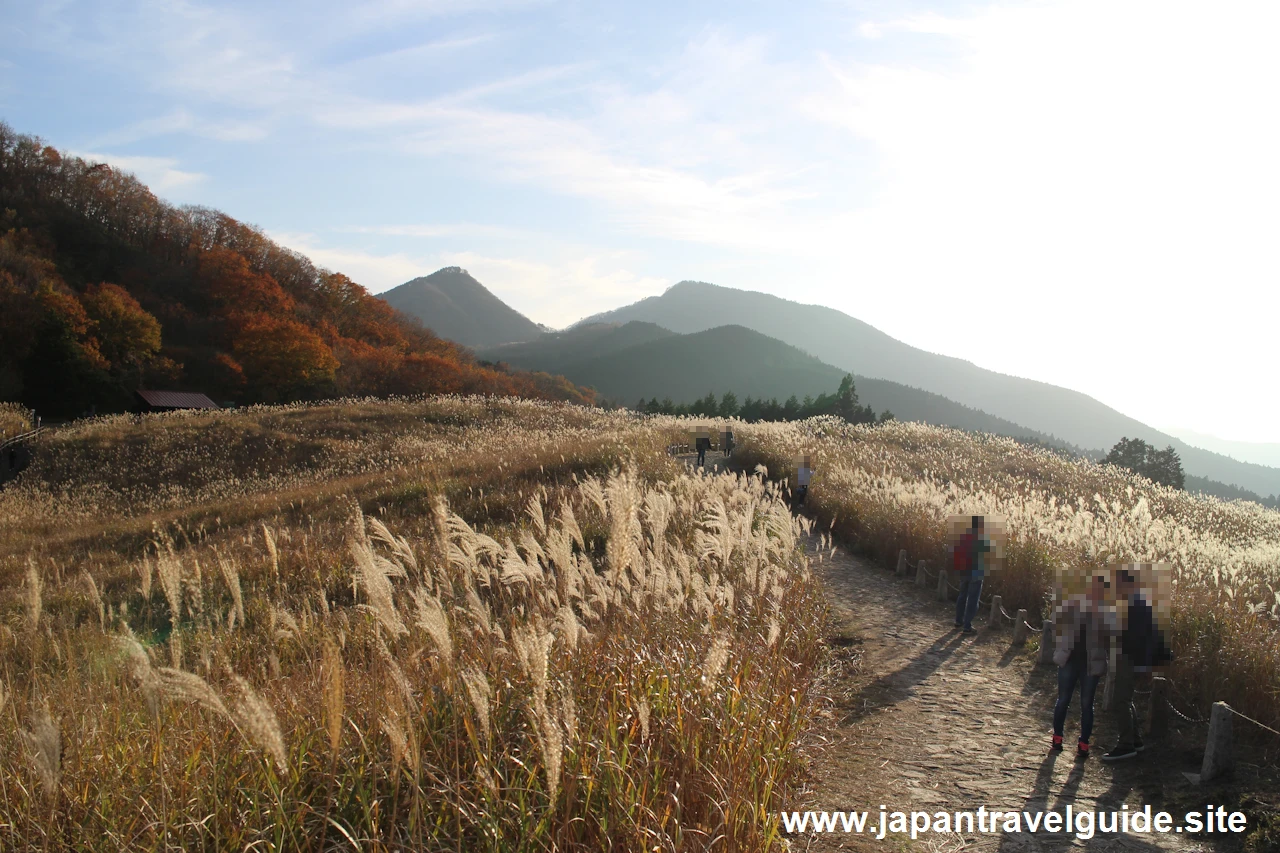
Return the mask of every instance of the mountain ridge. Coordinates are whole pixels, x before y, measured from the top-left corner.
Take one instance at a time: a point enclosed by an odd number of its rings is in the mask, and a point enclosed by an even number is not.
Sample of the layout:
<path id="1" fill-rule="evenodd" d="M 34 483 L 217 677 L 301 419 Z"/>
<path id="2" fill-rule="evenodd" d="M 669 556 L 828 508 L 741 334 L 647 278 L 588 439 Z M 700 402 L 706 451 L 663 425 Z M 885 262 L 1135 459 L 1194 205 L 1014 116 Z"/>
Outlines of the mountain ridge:
<path id="1" fill-rule="evenodd" d="M 725 324 L 741 325 L 800 348 L 824 362 L 857 375 L 885 380 L 938 394 L 950 400 L 1090 450 L 1106 450 L 1122 437 L 1139 438 L 1162 447 L 1172 445 L 1181 457 L 1187 473 L 1234 485 L 1264 495 L 1280 494 L 1280 469 L 1241 461 L 1194 446 L 1127 416 L 1083 393 L 1038 380 L 998 373 L 958 358 L 915 348 L 837 309 L 791 301 L 775 295 L 686 280 L 674 284 L 662 294 L 585 318 L 577 324 L 642 320 L 685 334 Z"/>

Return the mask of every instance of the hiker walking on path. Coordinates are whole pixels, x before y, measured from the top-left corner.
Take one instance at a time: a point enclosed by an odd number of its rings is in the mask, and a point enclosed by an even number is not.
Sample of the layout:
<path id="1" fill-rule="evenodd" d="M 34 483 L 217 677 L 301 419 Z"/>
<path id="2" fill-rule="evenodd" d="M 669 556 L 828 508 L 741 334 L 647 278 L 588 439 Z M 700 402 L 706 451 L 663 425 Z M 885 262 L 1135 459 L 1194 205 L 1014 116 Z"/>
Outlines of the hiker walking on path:
<path id="1" fill-rule="evenodd" d="M 698 427 L 696 432 L 695 443 L 695 448 L 697 452 L 697 464 L 701 467 L 705 467 L 705 457 L 707 452 L 711 447 L 711 442 L 709 430 L 703 427 Z"/>
<path id="2" fill-rule="evenodd" d="M 792 501 L 793 508 L 797 508 L 803 504 L 813 475 L 812 458 L 809 454 L 803 454 L 797 457 L 796 480 L 796 488 L 793 494 Z"/>
<path id="3" fill-rule="evenodd" d="M 1123 565 L 1117 573 L 1117 595 L 1124 608 L 1122 620 L 1123 626 L 1117 663 L 1114 688 L 1114 705 L 1119 731 L 1119 742 L 1114 749 L 1103 756 L 1104 761 L 1117 761 L 1134 757 L 1144 749 L 1137 716 L 1132 700 L 1137 680 L 1150 678 L 1153 669 L 1171 659 L 1148 598 L 1149 591 L 1138 586 L 1137 565 Z"/>
<path id="4" fill-rule="evenodd" d="M 1114 610 L 1107 602 L 1113 584 L 1107 574 L 1099 572 L 1092 577 L 1086 593 L 1066 596 L 1055 612 L 1055 627 L 1056 641 L 1053 659 L 1058 668 L 1058 696 L 1054 712 L 1051 750 L 1059 751 L 1063 749 L 1064 727 L 1071 699 L 1078 683 L 1080 690 L 1081 712 L 1080 734 L 1077 745 L 1077 758 L 1088 758 L 1094 719 L 1094 701 L 1097 687 L 1107 670 L 1111 637 L 1118 633 Z"/>
<path id="5" fill-rule="evenodd" d="M 722 435 L 722 449 L 726 458 L 731 457 L 734 444 L 734 434 L 731 427 L 726 427 Z"/>
<path id="6" fill-rule="evenodd" d="M 972 621 L 977 611 L 985 572 L 985 560 L 983 555 L 992 550 L 991 541 L 985 534 L 983 516 L 975 515 L 970 518 L 970 525 L 952 544 L 953 568 L 961 573 L 960 577 L 954 627 L 961 628 L 963 634 L 975 634 L 976 630 L 972 626 Z"/>

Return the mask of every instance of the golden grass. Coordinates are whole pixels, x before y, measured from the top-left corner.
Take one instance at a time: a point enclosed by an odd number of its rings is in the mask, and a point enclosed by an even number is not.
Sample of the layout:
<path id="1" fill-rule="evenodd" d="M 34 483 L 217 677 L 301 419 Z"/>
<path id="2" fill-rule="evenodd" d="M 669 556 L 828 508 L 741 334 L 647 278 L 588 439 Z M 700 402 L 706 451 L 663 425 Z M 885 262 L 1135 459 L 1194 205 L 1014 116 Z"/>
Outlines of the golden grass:
<path id="1" fill-rule="evenodd" d="M 1280 513 L 1251 503 L 1221 501 L 1163 487 L 1116 467 L 1071 460 L 1006 439 L 911 423 L 854 427 L 826 417 L 798 423 L 743 425 L 734 463 L 750 468 L 763 464 L 774 477 L 792 476 L 794 455 L 803 450 L 815 454 L 815 477 L 806 501 L 818 521 L 887 566 L 895 565 L 900 548 L 936 568 L 946 564 L 947 520 L 950 515 L 1002 515 L 1008 528 L 1003 570 L 992 576 L 987 589 L 1001 594 L 1009 611 L 1026 607 L 1033 621 L 1050 613 L 1056 582 L 1112 562 L 1167 562 L 1172 565 L 1174 590 L 1168 630 L 1177 659 L 1171 668 L 1175 703 L 1206 716 L 1211 703 L 1219 700 L 1280 729 Z M 1243 724 L 1237 728 L 1246 737 L 1263 734 Z"/>
<path id="2" fill-rule="evenodd" d="M 804 530 L 761 478 L 692 476 L 664 453 L 672 426 L 549 403 L 445 398 L 98 420 L 44 438 L 32 468 L 0 497 L 0 513 L 15 520 L 0 536 L 0 849 L 237 849 L 660 850 L 781 848 L 776 815 L 796 789 L 803 762 L 797 744 L 815 718 L 824 605 L 798 540 Z"/>
<path id="3" fill-rule="evenodd" d="M 13 436 L 29 431 L 34 425 L 34 420 L 31 412 L 19 404 L 11 402 L 0 402 L 0 441 Z"/>

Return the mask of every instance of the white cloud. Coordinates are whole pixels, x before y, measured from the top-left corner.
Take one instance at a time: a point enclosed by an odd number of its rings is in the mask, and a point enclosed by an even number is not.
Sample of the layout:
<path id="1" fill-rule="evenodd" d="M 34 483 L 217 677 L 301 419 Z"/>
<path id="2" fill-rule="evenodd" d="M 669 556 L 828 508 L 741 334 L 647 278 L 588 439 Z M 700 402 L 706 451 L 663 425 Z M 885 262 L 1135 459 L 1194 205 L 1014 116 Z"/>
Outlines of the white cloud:
<path id="1" fill-rule="evenodd" d="M 533 232 L 520 229 L 477 223 L 444 223 L 440 224 L 410 224 L 367 226 L 354 226 L 335 229 L 340 232 L 370 234 L 386 236 L 432 238 L 467 236 L 500 237 L 529 237 L 534 236 Z"/>
<path id="2" fill-rule="evenodd" d="M 182 170 L 177 168 L 178 161 L 174 158 L 143 156 L 132 156 L 80 151 L 69 151 L 68 153 L 93 163 L 106 163 L 115 168 L 133 173 L 154 192 L 159 194 L 181 188 L 207 180 L 208 176 L 202 173 Z"/>
<path id="3" fill-rule="evenodd" d="M 373 254 L 345 248 L 323 246 L 315 234 L 289 232 L 266 232 L 269 238 L 308 257 L 319 267 L 342 273 L 375 294 L 436 270 L 437 266 L 431 266 L 429 260 L 400 253 L 384 254 Z"/>
<path id="4" fill-rule="evenodd" d="M 266 137 L 268 131 L 262 122 L 230 121 L 211 121 L 198 118 L 186 109 L 180 107 L 164 115 L 135 122 L 93 139 L 89 144 L 95 147 L 126 144 L 158 136 L 176 133 L 184 133 L 220 141 L 240 142 L 257 141 Z"/>

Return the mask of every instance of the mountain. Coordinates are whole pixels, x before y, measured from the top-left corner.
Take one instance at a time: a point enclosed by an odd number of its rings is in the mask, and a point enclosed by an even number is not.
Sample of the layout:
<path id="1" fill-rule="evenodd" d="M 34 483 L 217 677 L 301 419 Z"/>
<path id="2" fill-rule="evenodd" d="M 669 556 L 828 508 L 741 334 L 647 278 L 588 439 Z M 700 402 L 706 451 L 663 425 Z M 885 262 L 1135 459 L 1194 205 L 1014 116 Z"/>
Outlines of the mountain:
<path id="1" fill-rule="evenodd" d="M 580 325 L 562 332 L 550 332 L 532 341 L 476 350 L 477 357 L 488 362 L 504 362 L 516 368 L 537 370 L 562 374 L 564 369 L 592 358 L 603 356 L 637 345 L 672 337 L 673 333 L 654 324 L 634 321 L 624 324 L 594 324 Z"/>
<path id="2" fill-rule="evenodd" d="M 493 294 L 465 270 L 457 266 L 443 268 L 427 276 L 417 278 L 381 294 L 381 298 L 398 310 L 419 320 L 436 335 L 463 345 L 478 348 L 532 340 L 544 333 L 541 327 L 509 306 Z"/>
<path id="3" fill-rule="evenodd" d="M 929 391 L 956 402 L 1084 448 L 1107 450 L 1122 437 L 1140 438 L 1161 448 L 1171 444 L 1179 454 L 1186 473 L 1230 484 L 1264 495 L 1280 493 L 1280 469 L 1239 461 L 1191 445 L 1125 415 L 1084 394 L 1039 381 L 997 373 L 957 358 L 931 353 L 902 342 L 847 314 L 824 306 L 802 304 L 763 293 L 737 290 L 701 282 L 684 281 L 672 286 L 663 294 L 581 320 L 579 325 L 604 322 L 623 323 L 633 320 L 651 322 L 678 333 L 693 333 L 724 324 L 740 325 L 798 347 L 841 370 Z"/>
<path id="4" fill-rule="evenodd" d="M 0 122 L 0 401 L 18 400 L 47 419 L 127 410 L 141 388 L 203 392 L 219 402 L 283 402 L 344 396 L 381 396 L 426 393 L 482 393 L 589 402 L 592 396 L 556 377 L 519 373 L 478 365 L 467 348 L 438 337 L 343 274 L 316 268 L 307 258 L 273 242 L 259 230 L 211 208 L 172 206 L 160 200 L 132 175 L 61 152 Z"/>
<path id="5" fill-rule="evenodd" d="M 589 323 L 530 342 L 478 351 L 477 357 L 524 369 L 559 373 L 576 384 L 593 387 L 605 396 L 631 405 L 641 398 L 671 398 L 674 403 L 689 403 L 712 392 L 719 395 L 732 390 L 740 402 L 748 396 L 784 400 L 793 394 L 799 398 L 834 392 L 846 372 L 823 362 L 797 348 L 741 326 L 730 325 L 681 336 L 651 323 L 633 321 L 623 324 Z M 859 401 L 879 413 L 887 409 L 899 418 L 1017 437 L 1034 438 L 1053 445 L 1051 437 L 954 402 L 939 395 L 883 380 L 854 376 Z"/>
<path id="6" fill-rule="evenodd" d="M 1221 439 L 1215 436 L 1190 430 L 1170 428 L 1166 427 L 1163 431 L 1182 440 L 1189 445 L 1220 454 L 1242 461 L 1273 467 L 1280 467 L 1280 443 L 1256 443 Z"/>

